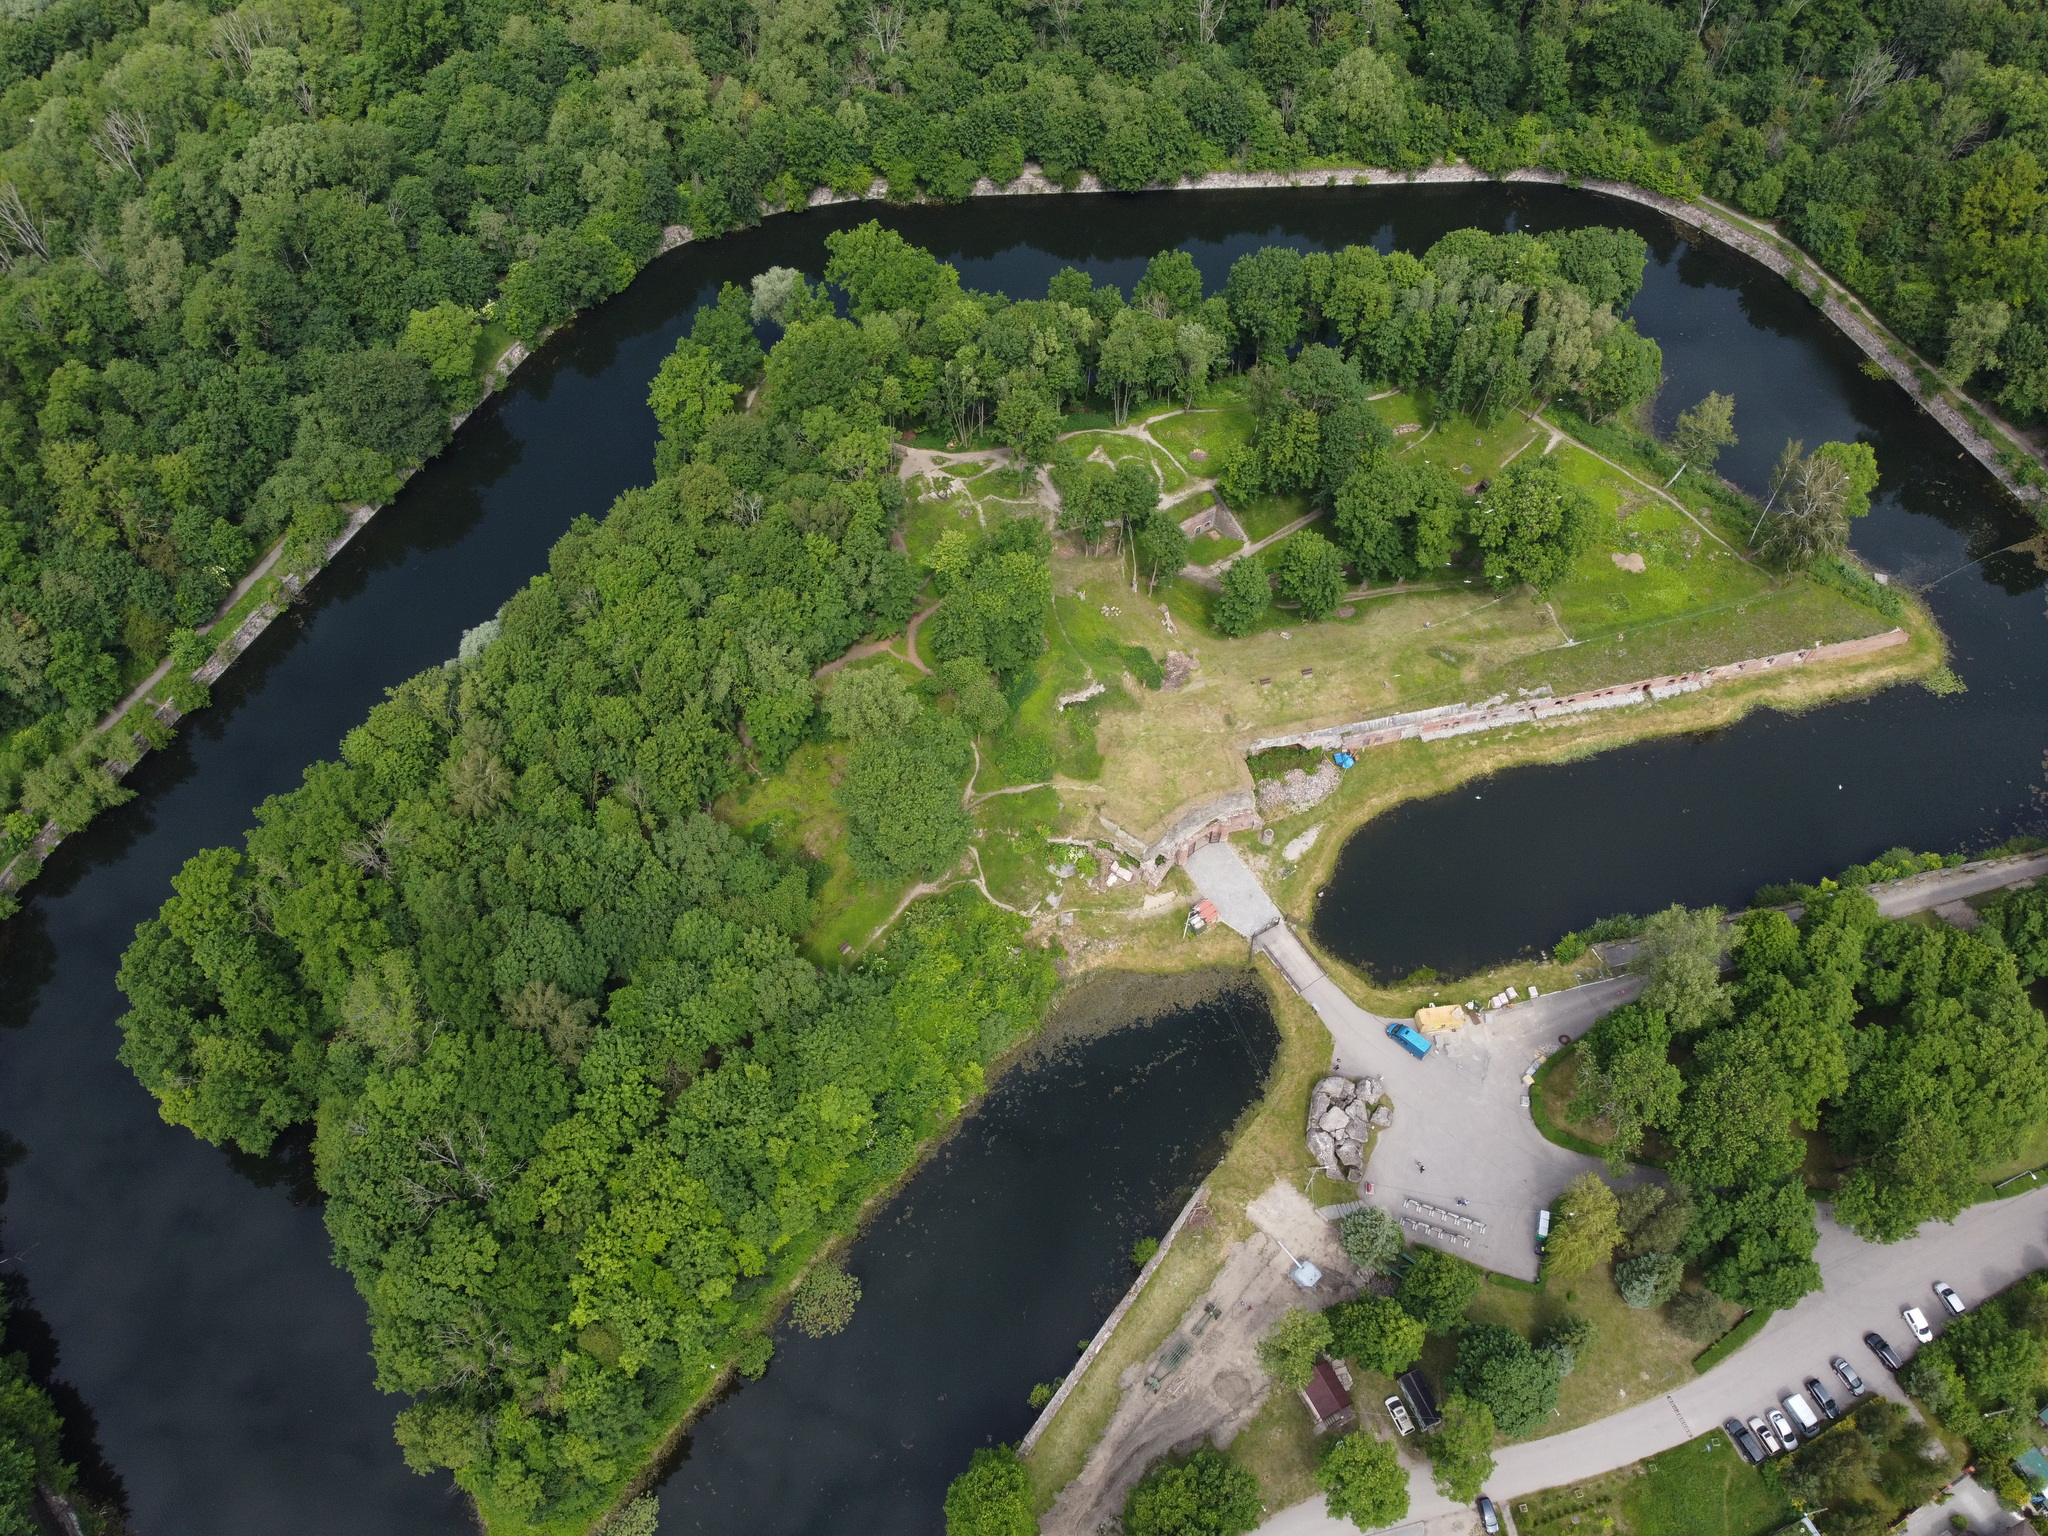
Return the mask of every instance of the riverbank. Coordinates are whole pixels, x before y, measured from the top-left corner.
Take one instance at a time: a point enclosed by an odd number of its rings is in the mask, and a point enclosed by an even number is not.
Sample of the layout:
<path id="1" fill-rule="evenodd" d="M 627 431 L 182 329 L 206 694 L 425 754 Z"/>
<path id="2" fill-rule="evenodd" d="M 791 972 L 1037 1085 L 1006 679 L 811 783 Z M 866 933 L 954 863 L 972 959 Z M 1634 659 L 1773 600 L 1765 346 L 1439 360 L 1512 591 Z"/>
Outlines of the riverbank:
<path id="1" fill-rule="evenodd" d="M 1933 365 L 1890 332 L 1855 295 L 1777 229 L 1703 196 L 1690 202 L 1625 182 L 1573 178 L 1539 166 L 1493 172 L 1455 162 L 1404 173 L 1362 166 L 1318 166 L 1283 172 L 1210 172 L 1153 190 L 1182 191 L 1438 186 L 1499 182 L 1572 187 L 1645 207 L 1674 220 L 1688 232 L 1709 236 L 1788 280 L 2010 493 L 2043 516 L 2042 492 L 2022 479 L 2048 475 L 2048 461 L 2030 439 L 2002 421 L 1990 407 L 1943 383 Z M 203 685 L 218 679 L 381 509 L 381 505 L 350 507 L 347 523 L 318 562 L 271 583 L 267 578 L 289 541 L 281 538 L 240 581 L 208 632 L 231 618 L 237 625 L 227 645 L 217 648 L 193 678 Z M 125 729 L 127 741 L 109 739 L 98 755 L 117 786 L 146 752 L 165 743 L 184 712 L 176 704 L 150 698 L 168 674 L 168 657 L 93 734 L 104 737 Z M 0 921 L 18 908 L 18 894 L 65 838 L 89 822 L 67 828 L 49 817 L 28 844 L 0 864 Z M 1029 164 L 1015 181 L 1000 185 L 982 178 L 969 195 L 982 198 L 1107 192 L 1094 175 L 1083 173 L 1071 187 L 1051 180 Z M 879 178 L 860 194 L 817 188 L 801 208 L 762 207 L 762 217 L 846 203 L 891 202 L 886 181 Z M 484 377 L 485 401 L 553 332 L 552 328 L 532 344 L 513 343 Z M 646 267 L 697 239 L 687 226 L 669 226 Z M 454 419 L 446 455 L 478 404 Z"/>

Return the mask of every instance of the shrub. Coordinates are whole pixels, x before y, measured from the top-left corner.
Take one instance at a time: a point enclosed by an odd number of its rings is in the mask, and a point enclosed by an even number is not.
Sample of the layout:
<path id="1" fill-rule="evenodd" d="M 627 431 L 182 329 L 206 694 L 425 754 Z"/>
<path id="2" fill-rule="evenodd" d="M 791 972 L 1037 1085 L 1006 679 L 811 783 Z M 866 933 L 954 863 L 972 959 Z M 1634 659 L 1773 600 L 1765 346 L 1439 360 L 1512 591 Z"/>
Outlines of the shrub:
<path id="1" fill-rule="evenodd" d="M 1373 1207 L 1349 1213 L 1343 1218 L 1339 1228 L 1340 1240 L 1347 1256 L 1369 1274 L 1386 1273 L 1405 1249 L 1405 1241 L 1399 1222 L 1387 1212 Z"/>
<path id="2" fill-rule="evenodd" d="M 819 1266 L 811 1271 L 800 1284 L 793 1299 L 791 1314 L 793 1325 L 810 1337 L 819 1338 L 842 1331 L 850 1321 L 862 1293 L 859 1281 L 836 1266 Z"/>
<path id="3" fill-rule="evenodd" d="M 1160 1246 L 1159 1239 L 1146 1237 L 1136 1241 L 1131 1249 L 1130 1258 L 1133 1266 L 1142 1269 L 1158 1253 Z"/>
<path id="4" fill-rule="evenodd" d="M 1667 1302 L 1665 1310 L 1667 1321 L 1684 1336 L 1700 1343 L 1709 1343 L 1726 1332 L 1728 1326 L 1724 1304 L 1717 1298 L 1703 1290 L 1681 1290 Z"/>
<path id="5" fill-rule="evenodd" d="M 1615 1282 L 1626 1304 L 1635 1309 L 1648 1309 L 1663 1305 L 1677 1294 L 1683 1275 L 1683 1263 L 1671 1254 L 1649 1252 L 1624 1261 L 1614 1269 Z"/>

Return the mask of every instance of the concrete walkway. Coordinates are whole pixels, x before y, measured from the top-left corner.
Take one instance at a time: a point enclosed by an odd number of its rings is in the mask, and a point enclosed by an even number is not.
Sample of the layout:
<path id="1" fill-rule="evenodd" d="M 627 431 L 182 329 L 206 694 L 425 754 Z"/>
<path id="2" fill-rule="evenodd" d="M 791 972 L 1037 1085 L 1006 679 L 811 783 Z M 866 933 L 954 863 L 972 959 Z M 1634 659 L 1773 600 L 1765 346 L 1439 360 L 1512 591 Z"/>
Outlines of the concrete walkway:
<path id="1" fill-rule="evenodd" d="M 1249 939 L 1283 919 L 1278 908 L 1228 841 L 1202 846 L 1189 856 L 1186 869 L 1202 895 L 1214 903 L 1222 922 Z"/>

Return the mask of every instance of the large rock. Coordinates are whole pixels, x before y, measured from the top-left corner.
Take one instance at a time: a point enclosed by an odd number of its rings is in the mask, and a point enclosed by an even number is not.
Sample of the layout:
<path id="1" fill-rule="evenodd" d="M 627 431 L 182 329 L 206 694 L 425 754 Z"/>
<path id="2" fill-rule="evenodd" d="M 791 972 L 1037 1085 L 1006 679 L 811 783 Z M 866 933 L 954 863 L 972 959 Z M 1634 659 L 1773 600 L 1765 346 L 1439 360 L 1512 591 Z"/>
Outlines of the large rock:
<path id="1" fill-rule="evenodd" d="M 1326 1171 L 1336 1176 L 1338 1169 L 1335 1138 L 1326 1132 L 1312 1130 L 1307 1139 L 1310 1153 Z"/>
<path id="2" fill-rule="evenodd" d="M 1364 1147 L 1357 1141 L 1348 1139 L 1338 1143 L 1336 1147 L 1336 1156 L 1339 1163 L 1352 1168 L 1362 1167 L 1364 1162 Z"/>
<path id="3" fill-rule="evenodd" d="M 1324 1096 L 1332 1103 L 1347 1103 L 1354 1097 L 1358 1086 L 1351 1081 L 1340 1076 L 1332 1076 L 1319 1081 L 1315 1086 L 1314 1092 Z"/>
<path id="4" fill-rule="evenodd" d="M 1316 1123 L 1319 1129 L 1334 1135 L 1344 1132 L 1350 1123 L 1350 1116 L 1344 1109 L 1333 1106 L 1323 1114 Z"/>
<path id="5" fill-rule="evenodd" d="M 1356 1085 L 1356 1099 L 1363 1102 L 1370 1103 L 1380 1099 L 1382 1091 L 1380 1083 L 1376 1079 L 1366 1078 L 1360 1080 Z"/>
<path id="6" fill-rule="evenodd" d="M 1350 1108 L 1346 1132 L 1342 1133 L 1353 1139 L 1363 1142 L 1369 1135 L 1373 1125 L 1372 1113 L 1366 1106 L 1355 1104 Z"/>
<path id="7" fill-rule="evenodd" d="M 1391 1106 L 1383 1104 L 1373 1109 L 1369 1120 L 1374 1128 L 1383 1128 L 1392 1124 L 1393 1112 Z"/>

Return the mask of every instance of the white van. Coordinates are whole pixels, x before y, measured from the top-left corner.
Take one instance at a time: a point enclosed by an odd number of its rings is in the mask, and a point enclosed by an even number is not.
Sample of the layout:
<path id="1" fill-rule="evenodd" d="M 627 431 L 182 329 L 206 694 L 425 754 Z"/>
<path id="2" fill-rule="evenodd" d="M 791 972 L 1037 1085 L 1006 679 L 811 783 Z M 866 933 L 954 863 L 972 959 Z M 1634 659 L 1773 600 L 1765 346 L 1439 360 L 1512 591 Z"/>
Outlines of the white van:
<path id="1" fill-rule="evenodd" d="M 1797 1424 L 1803 1438 L 1811 1439 L 1819 1432 L 1820 1423 L 1804 1394 L 1795 1392 L 1781 1399 L 1784 1409 Z"/>

